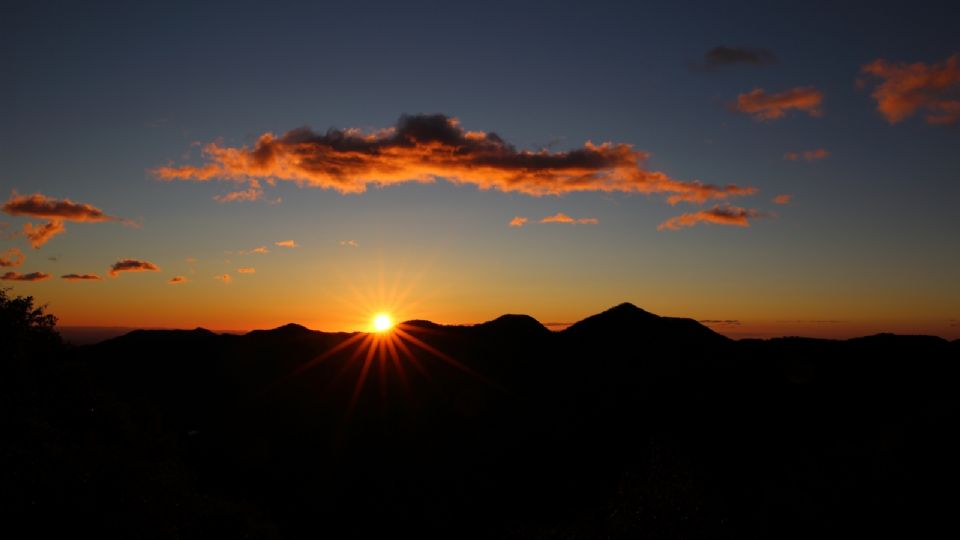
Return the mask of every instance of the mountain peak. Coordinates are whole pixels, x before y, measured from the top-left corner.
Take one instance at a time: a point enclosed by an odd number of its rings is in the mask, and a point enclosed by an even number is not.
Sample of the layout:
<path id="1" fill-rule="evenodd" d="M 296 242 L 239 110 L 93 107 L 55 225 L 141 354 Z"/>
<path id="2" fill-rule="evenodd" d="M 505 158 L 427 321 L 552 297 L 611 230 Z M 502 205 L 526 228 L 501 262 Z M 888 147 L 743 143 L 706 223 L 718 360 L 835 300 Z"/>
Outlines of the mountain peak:
<path id="1" fill-rule="evenodd" d="M 550 331 L 538 321 L 534 318 L 528 315 L 520 314 L 505 314 L 493 320 L 476 325 L 476 327 L 481 329 L 514 332 L 549 333 Z"/>

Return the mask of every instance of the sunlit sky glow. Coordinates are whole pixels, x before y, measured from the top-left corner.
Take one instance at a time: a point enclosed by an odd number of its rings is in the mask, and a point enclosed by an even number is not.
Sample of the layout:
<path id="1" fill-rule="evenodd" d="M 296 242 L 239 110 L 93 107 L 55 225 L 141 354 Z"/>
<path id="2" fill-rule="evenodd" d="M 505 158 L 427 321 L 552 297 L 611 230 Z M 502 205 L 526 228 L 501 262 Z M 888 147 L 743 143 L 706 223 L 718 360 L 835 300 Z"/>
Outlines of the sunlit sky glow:
<path id="1" fill-rule="evenodd" d="M 526 313 L 557 328 L 627 300 L 655 314 L 692 317 L 729 336 L 805 335 L 839 337 L 887 331 L 960 337 L 960 182 L 960 47 L 957 3 L 864 4 L 648 3 L 273 3 L 67 3 L 37 1 L 8 6 L 0 20 L 0 277 L 17 294 L 33 295 L 69 326 L 203 327 L 225 330 L 269 328 L 293 321 L 320 330 L 368 330 L 376 314 L 454 324 L 478 323 L 506 313 Z"/>

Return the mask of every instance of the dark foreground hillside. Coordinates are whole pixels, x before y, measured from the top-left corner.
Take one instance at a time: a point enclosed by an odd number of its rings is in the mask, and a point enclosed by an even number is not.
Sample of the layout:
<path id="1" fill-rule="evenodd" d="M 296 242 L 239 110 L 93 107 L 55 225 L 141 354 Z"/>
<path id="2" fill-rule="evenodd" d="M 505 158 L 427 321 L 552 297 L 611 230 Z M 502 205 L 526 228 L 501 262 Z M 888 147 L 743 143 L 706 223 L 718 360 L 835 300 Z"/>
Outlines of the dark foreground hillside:
<path id="1" fill-rule="evenodd" d="M 394 537 L 410 532 L 446 538 L 774 538 L 850 534 L 955 532 L 960 470 L 958 367 L 960 344 L 929 337 L 881 335 L 846 341 L 791 338 L 732 342 L 691 320 L 658 317 L 626 303 L 553 334 L 530 317 L 510 315 L 473 327 L 444 327 L 420 320 L 403 324 L 392 338 L 314 332 L 295 325 L 241 335 L 219 335 L 206 331 L 138 331 L 97 345 L 71 349 L 25 346 L 6 356 L 3 383 L 2 502 L 5 526 L 129 537 Z"/>

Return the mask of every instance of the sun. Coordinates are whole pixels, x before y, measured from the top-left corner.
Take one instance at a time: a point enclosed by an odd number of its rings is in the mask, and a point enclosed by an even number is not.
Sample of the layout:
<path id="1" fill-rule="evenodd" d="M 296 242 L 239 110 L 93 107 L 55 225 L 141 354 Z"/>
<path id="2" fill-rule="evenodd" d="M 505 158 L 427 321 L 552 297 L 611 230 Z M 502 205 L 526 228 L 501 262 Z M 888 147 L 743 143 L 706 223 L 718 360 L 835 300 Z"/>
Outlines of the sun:
<path id="1" fill-rule="evenodd" d="M 384 332 L 390 329 L 395 325 L 390 315 L 385 313 L 377 313 L 373 319 L 372 324 L 373 327 L 376 332 Z"/>

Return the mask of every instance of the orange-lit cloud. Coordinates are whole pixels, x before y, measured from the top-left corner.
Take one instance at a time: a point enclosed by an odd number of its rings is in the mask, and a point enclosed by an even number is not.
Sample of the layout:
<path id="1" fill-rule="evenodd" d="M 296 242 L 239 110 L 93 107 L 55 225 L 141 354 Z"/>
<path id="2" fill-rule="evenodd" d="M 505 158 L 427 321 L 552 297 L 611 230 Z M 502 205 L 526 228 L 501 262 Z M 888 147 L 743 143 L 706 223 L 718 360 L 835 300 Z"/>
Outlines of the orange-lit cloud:
<path id="1" fill-rule="evenodd" d="M 243 267 L 237 269 L 237 272 L 243 274 L 252 274 L 256 273 L 256 269 L 252 267 Z"/>
<path id="2" fill-rule="evenodd" d="M 749 227 L 749 218 L 765 217 L 762 212 L 752 209 L 746 209 L 726 204 L 727 205 L 717 205 L 710 209 L 681 215 L 669 218 L 658 226 L 658 230 L 677 230 L 694 226 L 700 223 L 710 223 L 741 227 Z"/>
<path id="3" fill-rule="evenodd" d="M 99 275 L 93 274 L 80 274 L 72 273 L 61 276 L 61 280 L 62 279 L 69 281 L 93 281 L 102 279 Z"/>
<path id="4" fill-rule="evenodd" d="M 269 253 L 269 249 L 265 246 L 260 246 L 246 252 L 246 253 L 259 254 L 264 254 Z"/>
<path id="5" fill-rule="evenodd" d="M 386 186 L 410 182 L 430 183 L 440 178 L 456 183 L 535 196 L 554 195 L 585 191 L 668 194 L 670 203 L 685 201 L 696 203 L 754 193 L 756 189 L 732 185 L 722 186 L 673 179 L 661 172 L 649 171 L 644 167 L 649 155 L 622 143 L 585 144 L 582 148 L 562 152 L 518 150 L 494 133 L 464 130 L 456 119 L 440 115 L 403 115 L 395 127 L 368 133 L 356 129 L 330 130 L 321 134 L 305 128 L 296 129 L 278 137 L 271 133 L 262 134 L 253 147 L 230 147 L 211 142 L 204 148 L 205 164 L 199 166 L 161 167 L 152 171 L 159 179 L 202 181 L 218 179 L 242 182 L 285 180 L 304 186 L 331 189 L 345 194 L 365 192 L 369 185 Z"/>
<path id="6" fill-rule="evenodd" d="M 739 94 L 735 106 L 738 111 L 748 114 L 759 120 L 775 120 L 783 117 L 789 109 L 794 109 L 805 112 L 811 116 L 820 116 L 822 112 L 820 107 L 823 99 L 823 94 L 818 90 L 812 87 L 798 87 L 777 93 L 767 93 L 761 88 L 757 88 L 747 93 Z"/>
<path id="7" fill-rule="evenodd" d="M 785 205 L 790 203 L 792 199 L 793 195 L 791 194 L 781 194 L 776 196 L 772 199 L 775 204 L 781 205 Z"/>
<path id="8" fill-rule="evenodd" d="M 124 221 L 123 219 L 105 214 L 102 210 L 85 203 L 75 203 L 68 199 L 58 200 L 39 193 L 21 196 L 14 193 L 8 201 L 4 204 L 3 209 L 6 213 L 17 216 L 26 216 L 56 220 L 64 220 L 80 222 Z"/>
<path id="9" fill-rule="evenodd" d="M 232 281 L 232 277 L 228 274 L 223 274 L 219 275 L 215 275 L 214 278 L 215 279 L 219 280 L 226 284 L 228 284 Z"/>
<path id="10" fill-rule="evenodd" d="M 298 244 L 293 240 L 283 240 L 285 241 L 280 241 L 274 242 L 274 246 L 275 245 L 279 247 L 294 248 L 298 247 Z"/>
<path id="11" fill-rule="evenodd" d="M 50 275 L 42 272 L 33 272 L 26 274 L 22 274 L 15 272 L 6 272 L 0 276 L 0 280 L 14 281 L 33 282 L 42 281 L 50 278 Z"/>
<path id="12" fill-rule="evenodd" d="M 354 240 L 350 239 L 351 240 L 343 240 L 339 241 L 339 245 L 345 247 L 351 247 L 355 248 L 358 247 L 358 242 Z"/>
<path id="13" fill-rule="evenodd" d="M 826 149 L 821 148 L 817 149 L 798 152 L 786 152 L 784 155 L 784 159 L 791 161 L 797 161 L 801 159 L 808 161 L 818 161 L 826 158 L 831 154 Z"/>
<path id="14" fill-rule="evenodd" d="M 18 248 L 14 247 L 5 251 L 0 257 L 0 268 L 8 268 L 20 266 L 25 259 L 25 255 Z"/>
<path id="15" fill-rule="evenodd" d="M 159 271 L 160 270 L 156 265 L 151 262 L 131 259 L 124 259 L 114 263 L 111 267 L 109 271 L 110 276 L 115 277 L 121 272 Z"/>
<path id="16" fill-rule="evenodd" d="M 926 111 L 925 120 L 931 124 L 952 124 L 960 122 L 960 54 L 955 54 L 942 63 L 929 65 L 921 62 L 911 64 L 878 59 L 861 67 L 862 72 L 882 80 L 871 94 L 877 103 L 877 109 L 889 123 L 894 124 L 902 121 L 920 110 Z"/>
<path id="17" fill-rule="evenodd" d="M 559 211 L 557 214 L 545 217 L 538 222 L 541 223 L 559 223 L 582 224 L 597 224 L 600 222 L 595 218 L 573 218 Z"/>
<path id="18" fill-rule="evenodd" d="M 513 228 L 519 228 L 524 226 L 529 220 L 527 217 L 516 216 L 509 222 L 509 226 Z"/>
<path id="19" fill-rule="evenodd" d="M 169 279 L 167 283 L 173 285 L 185 283 L 189 281 L 186 277 L 182 276 L 175 276 Z"/>
<path id="20" fill-rule="evenodd" d="M 258 180 L 250 180 L 249 185 L 247 189 L 230 192 L 223 195 L 218 195 L 213 197 L 215 201 L 223 203 L 246 201 L 255 201 L 261 199 L 263 196 L 263 191 Z"/>
<path id="21" fill-rule="evenodd" d="M 22 235 L 28 239 L 32 247 L 39 248 L 56 235 L 65 231 L 64 221 L 83 222 L 93 222 L 116 221 L 130 225 L 134 224 L 128 220 L 106 214 L 100 209 L 85 203 L 76 203 L 68 199 L 59 200 L 39 193 L 35 193 L 31 195 L 20 195 L 14 192 L 2 208 L 6 213 L 16 216 L 23 216 L 47 219 L 46 223 L 39 225 L 28 223 L 24 224 Z"/>
<path id="22" fill-rule="evenodd" d="M 40 225 L 36 225 L 28 222 L 23 225 L 23 230 L 22 235 L 26 237 L 34 249 L 41 247 L 53 237 L 65 231 L 64 222 L 58 219 L 49 221 Z"/>

